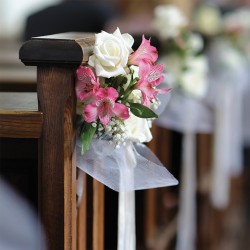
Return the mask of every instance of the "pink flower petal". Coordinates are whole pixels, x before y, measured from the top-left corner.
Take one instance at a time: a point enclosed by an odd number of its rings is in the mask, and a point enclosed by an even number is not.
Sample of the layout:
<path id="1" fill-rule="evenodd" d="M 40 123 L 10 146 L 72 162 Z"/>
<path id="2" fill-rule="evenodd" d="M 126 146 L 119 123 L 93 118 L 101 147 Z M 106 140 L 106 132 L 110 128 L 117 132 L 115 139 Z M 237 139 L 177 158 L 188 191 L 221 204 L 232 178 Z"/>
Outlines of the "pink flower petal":
<path id="1" fill-rule="evenodd" d="M 168 93 L 173 89 L 169 88 L 165 88 L 161 89 L 157 88 L 159 89 L 154 90 L 157 91 L 157 95 L 158 93 L 163 94 Z"/>
<path id="2" fill-rule="evenodd" d="M 113 109 L 113 113 L 117 116 L 124 120 L 129 118 L 129 111 L 127 107 L 123 104 L 117 103 L 115 103 L 115 105 Z"/>
<path id="3" fill-rule="evenodd" d="M 98 115 L 98 111 L 96 106 L 95 103 L 91 103 L 89 104 L 84 107 L 83 114 L 83 119 L 87 122 L 93 122 L 97 120 Z"/>
<path id="4" fill-rule="evenodd" d="M 155 88 L 162 82 L 164 78 L 162 74 L 163 68 L 163 64 L 153 65 L 149 63 L 144 60 L 142 60 L 139 65 L 139 78 L 140 78 L 136 86 L 137 89 L 141 90 L 142 94 L 142 104 L 148 106 L 149 106 L 151 100 L 155 99 L 158 93 L 161 91 Z"/>
<path id="5" fill-rule="evenodd" d="M 129 60 L 129 64 L 138 65 L 143 60 L 147 61 L 148 63 L 153 64 L 155 63 L 158 57 L 158 53 L 156 48 L 150 44 L 150 38 L 149 40 L 145 39 L 144 35 L 143 34 L 142 41 L 142 42 L 138 49 L 133 53 L 130 55 Z"/>
<path id="6" fill-rule="evenodd" d="M 116 100 L 117 99 L 119 94 L 118 94 L 117 90 L 112 87 L 108 87 L 110 88 L 101 88 L 97 91 L 95 95 L 97 99 L 101 100 L 102 99 L 107 97 L 113 100 Z"/>
<path id="7" fill-rule="evenodd" d="M 105 127 L 110 121 L 112 117 L 112 112 L 113 114 L 111 107 L 108 107 L 104 105 L 103 105 L 98 109 L 98 113 L 100 121 L 102 122 Z"/>
<path id="8" fill-rule="evenodd" d="M 152 85 L 152 84 L 149 83 L 145 81 L 141 81 L 141 82 L 139 81 L 137 85 L 137 88 L 141 90 L 142 92 L 142 93 L 151 98 L 153 98 L 154 89 Z"/>
<path id="9" fill-rule="evenodd" d="M 163 64 L 160 64 L 153 66 L 148 74 L 146 78 L 148 79 L 146 80 L 152 84 L 152 85 L 156 86 L 160 84 L 163 80 L 164 78 L 162 74 L 163 68 L 164 68 Z"/>
<path id="10" fill-rule="evenodd" d="M 76 72 L 76 95 L 78 99 L 82 101 L 83 100 L 94 94 L 98 88 L 99 88 L 100 84 L 97 80 L 93 72 L 89 67 L 85 67 L 81 65 L 80 65 Z"/>

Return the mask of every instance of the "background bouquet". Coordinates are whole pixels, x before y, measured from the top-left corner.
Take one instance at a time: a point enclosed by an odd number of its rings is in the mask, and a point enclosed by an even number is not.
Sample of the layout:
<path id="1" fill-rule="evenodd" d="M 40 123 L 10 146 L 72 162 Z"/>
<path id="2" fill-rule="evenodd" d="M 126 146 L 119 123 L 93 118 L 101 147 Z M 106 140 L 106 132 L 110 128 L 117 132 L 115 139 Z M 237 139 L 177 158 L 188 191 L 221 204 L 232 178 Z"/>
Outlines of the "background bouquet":
<path id="1" fill-rule="evenodd" d="M 162 43 L 162 51 L 160 61 L 166 65 L 167 70 L 168 82 L 173 89 L 181 90 L 184 93 L 192 97 L 201 98 L 205 96 L 207 88 L 207 78 L 208 66 L 206 57 L 201 53 L 203 49 L 203 41 L 200 35 L 190 31 L 189 27 L 188 20 L 180 10 L 175 5 L 158 5 L 154 11 L 154 19 L 152 24 Z"/>

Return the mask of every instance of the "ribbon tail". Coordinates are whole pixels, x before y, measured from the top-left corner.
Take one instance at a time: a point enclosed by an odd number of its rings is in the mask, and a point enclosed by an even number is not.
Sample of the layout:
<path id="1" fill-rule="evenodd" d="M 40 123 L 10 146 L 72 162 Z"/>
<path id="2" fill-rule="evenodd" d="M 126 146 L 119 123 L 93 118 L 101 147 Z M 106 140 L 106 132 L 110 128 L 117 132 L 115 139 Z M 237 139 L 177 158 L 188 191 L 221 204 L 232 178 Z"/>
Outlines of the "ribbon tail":
<path id="1" fill-rule="evenodd" d="M 195 250 L 196 226 L 196 138 L 194 133 L 190 132 L 185 132 L 183 140 L 182 170 L 180 196 L 180 205 L 178 217 L 177 228 L 177 250 Z"/>
<path id="2" fill-rule="evenodd" d="M 222 88 L 223 94 L 216 103 L 215 116 L 216 123 L 215 127 L 214 136 L 213 155 L 212 178 L 211 193 L 210 191 L 212 205 L 216 208 L 225 208 L 228 204 L 229 200 L 230 178 L 230 169 L 232 156 L 231 151 L 231 134 L 232 130 L 231 127 L 231 117 L 230 102 L 232 102 L 232 94 L 229 87 Z"/>
<path id="3" fill-rule="evenodd" d="M 118 226 L 118 245 L 117 249 L 120 250 L 135 250 L 136 248 L 135 224 L 135 194 L 134 190 L 129 192 L 120 192 L 119 195 Z"/>
<path id="4" fill-rule="evenodd" d="M 126 146 L 123 156 L 119 159 L 117 159 L 120 163 L 120 186 L 118 210 L 118 250 L 136 250 L 136 243 L 135 220 L 135 191 L 125 191 L 127 185 L 134 186 L 134 170 L 137 163 L 135 155 L 132 146 Z"/>

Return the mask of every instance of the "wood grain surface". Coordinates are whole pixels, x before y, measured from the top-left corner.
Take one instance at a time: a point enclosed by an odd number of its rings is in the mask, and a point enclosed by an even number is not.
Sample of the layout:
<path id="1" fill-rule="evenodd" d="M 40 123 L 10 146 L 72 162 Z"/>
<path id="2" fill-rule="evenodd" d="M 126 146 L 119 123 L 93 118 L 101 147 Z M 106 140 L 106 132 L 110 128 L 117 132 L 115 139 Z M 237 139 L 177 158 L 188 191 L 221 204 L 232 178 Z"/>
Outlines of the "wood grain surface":
<path id="1" fill-rule="evenodd" d="M 1 92 L 0 95 L 0 137 L 13 138 L 38 138 L 41 136 L 42 126 L 43 117 L 42 112 L 38 111 L 37 97 L 37 93 L 17 93 Z"/>

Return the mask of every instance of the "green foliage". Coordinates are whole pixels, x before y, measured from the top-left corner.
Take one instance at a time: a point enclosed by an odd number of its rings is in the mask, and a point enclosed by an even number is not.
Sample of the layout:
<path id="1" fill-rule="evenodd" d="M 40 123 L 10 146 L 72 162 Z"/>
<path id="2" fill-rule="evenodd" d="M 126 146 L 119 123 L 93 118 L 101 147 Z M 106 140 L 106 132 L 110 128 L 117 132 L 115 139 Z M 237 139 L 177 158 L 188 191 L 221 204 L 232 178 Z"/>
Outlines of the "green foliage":
<path id="1" fill-rule="evenodd" d="M 136 116 L 142 118 L 158 118 L 158 115 L 149 108 L 139 103 L 131 103 L 129 102 L 131 112 Z"/>
<path id="2" fill-rule="evenodd" d="M 88 151 L 92 140 L 94 135 L 96 131 L 96 127 L 93 127 L 92 124 L 85 122 L 84 122 L 81 129 L 80 136 L 82 143 L 82 149 L 81 153 L 82 155 L 87 151 Z"/>

